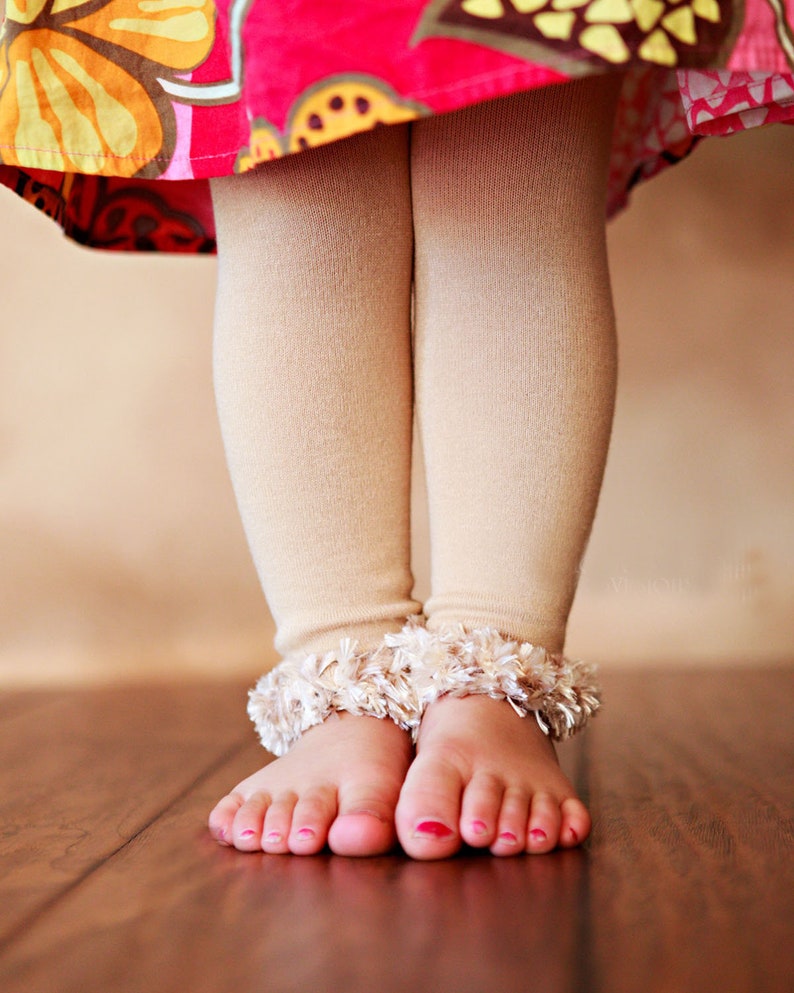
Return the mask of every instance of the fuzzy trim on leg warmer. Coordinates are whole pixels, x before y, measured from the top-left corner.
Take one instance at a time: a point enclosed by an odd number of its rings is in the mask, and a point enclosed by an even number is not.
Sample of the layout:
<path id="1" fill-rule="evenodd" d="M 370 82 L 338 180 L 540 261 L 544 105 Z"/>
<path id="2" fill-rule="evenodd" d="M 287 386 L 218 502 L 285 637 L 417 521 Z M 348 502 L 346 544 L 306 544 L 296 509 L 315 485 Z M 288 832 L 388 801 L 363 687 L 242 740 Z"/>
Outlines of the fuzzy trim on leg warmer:
<path id="1" fill-rule="evenodd" d="M 542 729 L 556 740 L 565 739 L 583 727 L 600 707 L 600 693 L 595 677 L 595 667 L 580 661 L 574 661 L 538 646 L 505 638 L 492 627 L 468 630 L 462 625 L 449 625 L 434 631 L 409 623 L 398 635 L 387 636 L 386 641 L 409 676 L 419 709 L 419 719 L 429 705 L 443 695 L 461 697 L 476 694 L 507 700 L 521 717 L 534 713 Z"/>
<path id="2" fill-rule="evenodd" d="M 432 633 L 416 621 L 409 621 L 399 633 L 387 635 L 380 647 L 363 653 L 352 639 L 343 639 L 338 650 L 301 658 L 288 658 L 260 680 L 249 695 L 248 712 L 266 749 L 278 756 L 285 754 L 306 730 L 323 722 L 334 711 L 391 719 L 416 739 L 424 710 L 444 694 L 459 697 L 478 694 L 506 700 L 521 717 L 534 713 L 542 729 L 559 741 L 581 729 L 601 705 L 594 667 L 532 645 L 505 638 L 490 627 L 468 631 L 461 625 L 450 625 Z"/>
<path id="3" fill-rule="evenodd" d="M 355 641 L 350 638 L 341 640 L 339 649 L 306 657 L 289 657 L 260 679 L 249 695 L 248 713 L 257 728 L 263 746 L 276 756 L 284 755 L 306 730 L 321 723 L 333 712 L 344 711 L 350 714 L 389 718 L 405 729 L 412 727 L 417 711 L 417 700 L 410 681 L 410 674 L 391 648 L 384 644 L 372 651 L 362 652 Z"/>

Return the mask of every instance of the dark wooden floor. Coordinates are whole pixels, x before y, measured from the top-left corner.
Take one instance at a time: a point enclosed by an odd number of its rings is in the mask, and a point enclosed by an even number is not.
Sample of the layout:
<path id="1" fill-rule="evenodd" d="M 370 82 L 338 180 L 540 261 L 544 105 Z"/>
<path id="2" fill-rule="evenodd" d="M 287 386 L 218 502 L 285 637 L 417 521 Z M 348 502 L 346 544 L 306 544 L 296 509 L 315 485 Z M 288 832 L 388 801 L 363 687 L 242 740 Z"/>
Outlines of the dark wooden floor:
<path id="1" fill-rule="evenodd" d="M 204 831 L 204 817 L 215 799 L 255 766 L 262 756 L 244 717 L 244 691 L 235 685 L 8 693 L 0 697 L 0 988 L 6 993 L 183 993 L 279 993 L 429 991 L 441 993 L 587 993 L 790 993 L 794 988 L 794 669 L 750 670 L 727 668 L 716 671 L 612 674 L 606 681 L 609 703 L 586 736 L 564 749 L 564 762 L 591 804 L 596 828 L 586 850 L 504 860 L 468 853 L 446 863 L 412 863 L 398 853 L 373 860 L 247 856 L 214 845 Z"/>

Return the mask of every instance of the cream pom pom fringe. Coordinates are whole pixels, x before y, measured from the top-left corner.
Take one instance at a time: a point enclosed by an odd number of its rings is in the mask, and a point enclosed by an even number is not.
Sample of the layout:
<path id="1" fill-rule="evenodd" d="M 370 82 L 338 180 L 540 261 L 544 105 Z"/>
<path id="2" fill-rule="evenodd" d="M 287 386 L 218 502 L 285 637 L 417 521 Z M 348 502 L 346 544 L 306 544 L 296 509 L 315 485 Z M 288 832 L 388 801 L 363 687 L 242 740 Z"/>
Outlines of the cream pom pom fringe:
<path id="1" fill-rule="evenodd" d="M 306 730 L 323 722 L 334 711 L 390 719 L 416 738 L 423 713 L 432 702 L 445 695 L 460 697 L 478 694 L 507 700 L 522 718 L 533 712 L 543 731 L 560 741 L 583 727 L 601 706 L 594 667 L 529 644 L 505 639 L 493 628 L 470 630 L 454 624 L 432 632 L 411 619 L 399 633 L 387 635 L 381 645 L 370 651 L 360 651 L 355 641 L 343 638 L 338 650 L 299 658 L 289 657 L 260 679 L 249 695 L 248 712 L 257 729 L 264 747 L 277 756 L 284 755 Z"/>

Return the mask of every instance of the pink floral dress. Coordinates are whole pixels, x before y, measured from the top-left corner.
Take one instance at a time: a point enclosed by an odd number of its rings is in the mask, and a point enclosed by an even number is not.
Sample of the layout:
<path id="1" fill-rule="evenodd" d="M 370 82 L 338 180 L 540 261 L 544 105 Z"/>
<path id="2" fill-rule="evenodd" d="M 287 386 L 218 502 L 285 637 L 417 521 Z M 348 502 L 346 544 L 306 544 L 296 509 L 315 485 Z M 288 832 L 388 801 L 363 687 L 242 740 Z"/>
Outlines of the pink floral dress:
<path id="1" fill-rule="evenodd" d="M 625 75 L 613 144 L 609 188 L 609 212 L 619 210 L 632 186 L 686 155 L 700 136 L 726 134 L 767 123 L 794 121 L 794 0 L 343 0 L 7 0 L 0 39 L 0 181 L 55 219 L 70 237 L 84 244 L 108 249 L 213 252 L 214 230 L 207 178 L 251 169 L 262 162 L 385 124 L 410 121 L 518 91 L 552 84 L 585 74 L 621 70 Z"/>

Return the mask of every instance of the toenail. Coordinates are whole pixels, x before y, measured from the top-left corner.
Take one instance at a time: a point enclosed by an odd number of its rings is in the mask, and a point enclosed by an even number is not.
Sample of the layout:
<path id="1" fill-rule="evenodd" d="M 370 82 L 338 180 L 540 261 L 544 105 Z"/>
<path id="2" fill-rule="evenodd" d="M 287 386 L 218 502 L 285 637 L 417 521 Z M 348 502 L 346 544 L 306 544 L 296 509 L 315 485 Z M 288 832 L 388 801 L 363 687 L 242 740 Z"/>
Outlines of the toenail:
<path id="1" fill-rule="evenodd" d="M 544 841 L 548 838 L 546 832 L 541 829 L 536 828 L 530 831 L 530 838 L 535 841 Z"/>
<path id="2" fill-rule="evenodd" d="M 283 838 L 282 834 L 276 831 L 270 831 L 266 837 L 266 841 L 270 843 L 277 843 L 282 842 Z"/>
<path id="3" fill-rule="evenodd" d="M 571 837 L 574 844 L 579 844 L 579 838 L 577 832 L 572 828 L 570 828 L 569 831 Z"/>
<path id="4" fill-rule="evenodd" d="M 514 844 L 517 843 L 517 836 L 511 832 L 503 832 L 499 834 L 499 840 L 503 841 L 510 844 Z"/>
<path id="5" fill-rule="evenodd" d="M 482 835 L 486 833 L 488 829 L 486 823 L 480 820 L 476 820 L 471 823 L 471 828 L 474 834 L 478 835 Z"/>
<path id="6" fill-rule="evenodd" d="M 375 818 L 375 819 L 384 823 L 392 823 L 389 819 L 383 816 L 380 812 L 366 808 L 351 810 L 346 811 L 339 816 L 355 816 L 362 815 Z"/>
<path id="7" fill-rule="evenodd" d="M 440 839 L 452 836 L 454 832 L 447 826 L 440 822 L 430 820 L 424 821 L 417 824 L 414 831 L 414 837 L 431 837 Z"/>
<path id="8" fill-rule="evenodd" d="M 251 829 L 246 829 L 240 833 L 240 838 L 249 838 L 255 836 L 255 831 Z"/>
<path id="9" fill-rule="evenodd" d="M 300 829 L 297 833 L 297 837 L 302 840 L 308 840 L 315 837 L 315 832 L 311 829 L 306 827 Z"/>

